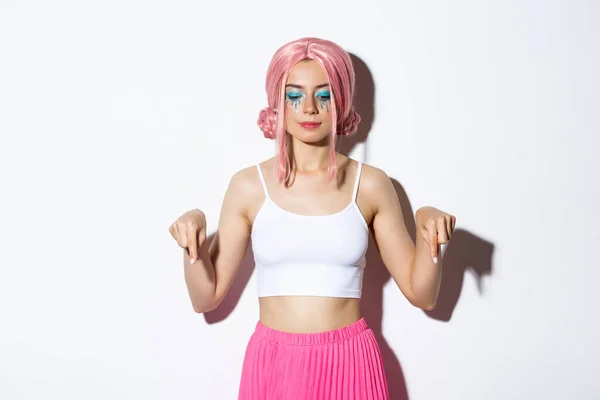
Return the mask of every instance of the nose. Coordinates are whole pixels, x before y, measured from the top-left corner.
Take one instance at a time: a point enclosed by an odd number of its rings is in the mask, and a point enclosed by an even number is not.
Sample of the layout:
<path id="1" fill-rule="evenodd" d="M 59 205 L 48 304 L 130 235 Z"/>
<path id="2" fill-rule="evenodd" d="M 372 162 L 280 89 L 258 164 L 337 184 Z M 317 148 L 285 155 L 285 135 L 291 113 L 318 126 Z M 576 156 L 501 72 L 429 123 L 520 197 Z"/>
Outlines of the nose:
<path id="1" fill-rule="evenodd" d="M 310 115 L 317 114 L 318 112 L 318 108 L 316 104 L 316 99 L 313 97 L 308 97 L 308 95 L 305 102 L 304 100 L 304 113 Z"/>

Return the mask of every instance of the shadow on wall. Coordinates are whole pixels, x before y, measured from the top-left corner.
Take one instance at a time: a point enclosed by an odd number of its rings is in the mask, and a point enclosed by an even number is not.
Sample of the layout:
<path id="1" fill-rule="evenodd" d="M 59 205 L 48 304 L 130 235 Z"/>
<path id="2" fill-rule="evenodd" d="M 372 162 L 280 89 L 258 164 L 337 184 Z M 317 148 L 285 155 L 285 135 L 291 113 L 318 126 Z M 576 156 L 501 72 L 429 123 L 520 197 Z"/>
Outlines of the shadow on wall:
<path id="1" fill-rule="evenodd" d="M 423 310 L 429 317 L 442 321 L 449 321 L 460 296 L 464 274 L 468 270 L 474 272 L 479 282 L 484 274 L 491 274 L 493 245 L 461 229 L 457 229 L 447 247 L 442 258 L 443 274 L 441 286 L 436 308 L 430 311 Z M 382 332 L 383 310 L 383 289 L 391 277 L 380 256 L 372 236 L 370 236 L 369 247 L 367 251 L 367 266 L 364 273 L 363 292 L 361 302 L 361 311 L 377 338 L 382 352 L 391 399 L 408 400 L 407 383 L 400 362 Z M 416 226 L 412 208 L 404 191 L 401 186 L 396 180 L 392 179 L 401 204 L 406 225 L 414 244 L 416 236 Z M 419 345 L 426 346 L 425 342 Z"/>
<path id="2" fill-rule="evenodd" d="M 481 282 L 483 275 L 492 273 L 492 257 L 494 245 L 462 229 L 457 229 L 446 249 L 442 260 L 443 266 L 443 277 L 436 309 L 423 312 L 430 317 L 440 321 L 449 321 L 460 296 L 464 275 L 468 270 L 476 276 L 481 294 L 482 288 Z M 370 236 L 367 254 L 367 266 L 365 270 L 361 303 L 361 311 L 378 340 L 383 355 L 391 400 L 405 400 L 409 399 L 406 381 L 399 360 L 383 335 L 382 329 L 383 313 L 383 289 L 390 279 L 390 275 L 382 261 L 372 236 Z M 373 78 L 366 64 L 355 55 L 351 54 L 356 74 L 356 92 L 355 109 L 362 116 L 357 134 L 341 139 L 338 143 L 338 150 L 346 155 L 359 143 L 365 143 L 372 127 L 375 115 L 374 99 L 375 91 Z M 254 270 L 254 262 L 250 244 L 237 274 L 227 294 L 219 306 L 214 310 L 203 315 L 207 323 L 212 324 L 224 320 L 235 308 Z M 407 195 L 397 180 L 392 180 L 401 204 L 407 229 L 414 243 L 416 236 L 416 230 L 414 214 Z M 364 162 L 368 161 L 366 149 Z M 207 239 L 212 242 L 214 234 Z"/>

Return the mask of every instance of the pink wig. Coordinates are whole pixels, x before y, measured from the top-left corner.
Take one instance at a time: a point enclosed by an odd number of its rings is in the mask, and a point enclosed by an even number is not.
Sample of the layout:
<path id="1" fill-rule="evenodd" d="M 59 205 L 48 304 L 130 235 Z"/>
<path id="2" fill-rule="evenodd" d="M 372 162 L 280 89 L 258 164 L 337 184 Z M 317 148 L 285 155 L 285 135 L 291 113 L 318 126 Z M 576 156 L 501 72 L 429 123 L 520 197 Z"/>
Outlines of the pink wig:
<path id="1" fill-rule="evenodd" d="M 318 63 L 325 72 L 330 83 L 332 103 L 332 131 L 330 137 L 330 148 L 329 179 L 333 179 L 337 172 L 335 153 L 336 135 L 349 135 L 355 133 L 360 119 L 353 106 L 355 81 L 355 74 L 350 56 L 339 46 L 331 41 L 315 38 L 303 38 L 286 44 L 277 50 L 272 59 L 268 68 L 266 79 L 266 89 L 268 100 L 268 107 L 260 111 L 258 125 L 266 138 L 277 140 L 277 155 L 278 177 L 280 183 L 288 179 L 291 171 L 291 165 L 288 152 L 288 138 L 285 131 L 284 112 L 275 112 L 275 110 L 285 110 L 285 87 L 290 70 L 300 61 L 310 59 Z"/>

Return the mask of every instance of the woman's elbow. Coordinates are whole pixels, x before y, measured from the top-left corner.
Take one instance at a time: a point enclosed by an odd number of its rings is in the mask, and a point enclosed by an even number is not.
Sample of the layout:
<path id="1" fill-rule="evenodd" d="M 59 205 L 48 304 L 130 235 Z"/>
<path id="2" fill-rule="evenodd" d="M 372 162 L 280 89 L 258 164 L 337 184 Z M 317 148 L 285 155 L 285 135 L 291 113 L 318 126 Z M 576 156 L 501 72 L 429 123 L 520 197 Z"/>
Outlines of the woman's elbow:
<path id="1" fill-rule="evenodd" d="M 415 307 L 419 308 L 426 311 L 432 311 L 436 306 L 437 300 L 432 301 L 421 301 L 417 299 L 412 299 L 411 304 Z"/>
<path id="2" fill-rule="evenodd" d="M 418 307 L 420 308 L 427 311 L 431 311 L 436 308 L 436 304 L 435 302 L 433 303 L 425 304 L 425 305 Z"/>
<path id="3" fill-rule="evenodd" d="M 215 298 L 208 301 L 205 300 L 201 302 L 194 303 L 193 306 L 193 310 L 197 313 L 206 313 L 212 311 L 217 308 L 221 301 Z"/>

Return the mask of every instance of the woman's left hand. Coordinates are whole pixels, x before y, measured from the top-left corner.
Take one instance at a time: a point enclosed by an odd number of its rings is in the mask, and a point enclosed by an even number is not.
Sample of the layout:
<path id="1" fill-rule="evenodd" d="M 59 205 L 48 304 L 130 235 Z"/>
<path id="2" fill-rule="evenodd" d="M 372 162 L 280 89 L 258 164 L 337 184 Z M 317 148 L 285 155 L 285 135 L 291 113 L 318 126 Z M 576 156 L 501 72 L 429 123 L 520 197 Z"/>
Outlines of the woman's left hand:
<path id="1" fill-rule="evenodd" d="M 418 233 L 430 247 L 430 252 L 434 263 L 438 263 L 438 245 L 445 244 L 449 242 L 455 227 L 456 217 L 433 207 L 426 206 L 418 209 L 415 216 Z"/>

